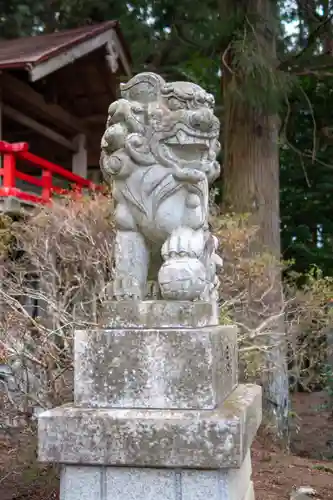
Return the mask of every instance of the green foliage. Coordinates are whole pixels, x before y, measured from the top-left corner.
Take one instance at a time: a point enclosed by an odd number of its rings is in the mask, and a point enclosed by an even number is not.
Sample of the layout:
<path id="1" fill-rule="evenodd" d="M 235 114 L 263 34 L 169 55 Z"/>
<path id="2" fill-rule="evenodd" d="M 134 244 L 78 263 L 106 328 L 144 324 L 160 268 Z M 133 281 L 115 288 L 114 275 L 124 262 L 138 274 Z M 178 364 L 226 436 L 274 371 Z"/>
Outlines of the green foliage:
<path id="1" fill-rule="evenodd" d="M 333 102 L 333 78 L 327 78 L 325 82 L 320 82 L 314 77 L 304 77 L 294 89 L 290 97 L 281 136 L 282 145 L 280 154 L 281 164 L 281 192 L 282 245 L 284 252 L 284 257 L 294 259 L 294 269 L 303 273 L 313 264 L 319 265 L 325 274 L 333 275 L 332 243 L 333 227 L 332 213 L 333 207 L 332 199 L 333 185 L 333 163 L 331 159 L 333 154 L 333 145 L 322 129 L 330 125 L 330 107 Z"/>
<path id="2" fill-rule="evenodd" d="M 178 72 L 183 73 L 183 77 L 188 80 L 203 86 L 210 92 L 216 95 L 216 91 L 219 85 L 219 78 L 218 74 L 219 68 L 218 59 L 216 58 L 209 59 L 201 55 L 200 52 L 193 52 L 190 57 L 180 64 Z"/>
<path id="3" fill-rule="evenodd" d="M 232 40 L 224 55 L 230 51 L 232 55 L 232 65 L 230 69 L 233 74 L 232 82 L 230 90 L 236 94 L 237 98 L 257 110 L 272 113 L 280 112 L 282 103 L 284 103 L 288 94 L 295 83 L 295 79 L 291 75 L 276 68 L 276 61 L 273 48 L 273 44 L 271 40 L 260 33 L 260 28 L 256 28 L 265 20 L 260 18 L 253 20 L 254 24 L 246 17 L 241 31 L 237 31 L 233 35 Z"/>

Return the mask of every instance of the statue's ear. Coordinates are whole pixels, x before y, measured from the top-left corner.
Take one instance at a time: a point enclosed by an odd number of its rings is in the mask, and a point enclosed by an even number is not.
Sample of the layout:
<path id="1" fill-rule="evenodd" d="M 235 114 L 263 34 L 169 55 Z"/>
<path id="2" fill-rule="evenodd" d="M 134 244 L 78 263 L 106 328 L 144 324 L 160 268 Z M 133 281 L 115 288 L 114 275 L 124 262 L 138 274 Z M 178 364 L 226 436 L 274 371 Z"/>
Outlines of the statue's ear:
<path id="1" fill-rule="evenodd" d="M 144 73 L 141 73 L 135 76 L 127 83 L 120 86 L 122 98 L 127 99 L 132 101 L 136 101 L 140 103 L 145 104 L 156 101 L 160 95 L 161 87 L 165 85 L 165 82 L 162 77 L 154 73 L 148 72 Z"/>

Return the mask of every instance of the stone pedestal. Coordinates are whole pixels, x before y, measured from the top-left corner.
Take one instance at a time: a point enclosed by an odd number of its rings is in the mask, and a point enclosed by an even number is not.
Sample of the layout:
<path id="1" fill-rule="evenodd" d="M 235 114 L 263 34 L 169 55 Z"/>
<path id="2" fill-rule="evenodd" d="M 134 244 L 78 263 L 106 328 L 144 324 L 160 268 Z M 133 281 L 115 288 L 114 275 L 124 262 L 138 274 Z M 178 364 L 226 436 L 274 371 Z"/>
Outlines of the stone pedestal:
<path id="1" fill-rule="evenodd" d="M 158 498 L 168 500 L 206 500 L 208 496 L 215 500 L 254 500 L 251 476 L 250 447 L 261 420 L 261 388 L 255 385 L 237 385 L 237 332 L 235 327 L 213 325 L 214 310 L 209 303 L 147 301 L 143 302 L 113 302 L 108 307 L 109 320 L 103 329 L 87 331 L 77 331 L 75 337 L 75 393 L 74 404 L 47 411 L 39 415 L 39 459 L 43 462 L 54 462 L 62 464 L 60 500 L 154 500 Z"/>

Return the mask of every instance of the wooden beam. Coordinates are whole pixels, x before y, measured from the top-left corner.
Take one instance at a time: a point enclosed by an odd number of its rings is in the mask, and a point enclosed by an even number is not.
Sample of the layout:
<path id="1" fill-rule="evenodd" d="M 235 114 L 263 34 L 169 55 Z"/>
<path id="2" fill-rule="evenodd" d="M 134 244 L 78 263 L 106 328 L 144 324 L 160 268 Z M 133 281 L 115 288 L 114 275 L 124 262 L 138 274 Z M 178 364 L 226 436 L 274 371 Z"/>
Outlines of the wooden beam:
<path id="1" fill-rule="evenodd" d="M 112 36 L 114 29 L 109 30 L 81 43 L 54 57 L 52 57 L 44 62 L 37 64 L 30 71 L 30 78 L 32 82 L 34 82 L 52 73 L 94 51 L 103 46 L 108 44 Z"/>
<path id="2" fill-rule="evenodd" d="M 51 104 L 47 104 L 44 99 L 43 96 L 34 90 L 28 85 L 16 78 L 8 74 L 4 73 L 1 76 L 1 80 L 3 88 L 3 96 L 5 100 L 7 95 L 12 96 L 16 101 L 33 107 L 35 116 L 45 120 L 75 135 L 79 132 L 85 132 L 83 123 L 77 118 L 66 111 L 58 105 Z"/>
<path id="3" fill-rule="evenodd" d="M 1 89 L 0 91 L 0 140 L 3 140 L 3 101 L 2 103 Z"/>
<path id="4" fill-rule="evenodd" d="M 110 56 L 106 54 L 105 58 L 106 60 L 106 64 L 100 65 L 98 66 L 99 74 L 100 74 L 105 87 L 108 93 L 110 93 L 110 94 L 112 101 L 116 100 L 115 83 L 115 76 L 114 78 L 110 78 L 110 74 L 109 72 L 115 73 L 114 68 L 115 67 L 111 65 L 116 61 L 117 67 L 118 70 L 118 57 L 114 56 L 113 55 L 112 62 L 109 60 Z M 108 49 L 109 43 L 107 46 L 107 51 L 109 51 L 109 47 Z"/>
<path id="5" fill-rule="evenodd" d="M 87 179 L 87 172 L 88 166 L 87 161 L 88 163 L 86 144 L 86 138 L 84 134 L 79 134 L 75 139 L 77 146 L 77 152 L 73 155 L 72 160 L 72 171 L 73 173 Z"/>
<path id="6" fill-rule="evenodd" d="M 102 184 L 100 183 L 104 181 L 100 168 L 90 168 L 92 169 L 88 169 L 88 179 L 92 181 L 95 184 Z"/>
<path id="7" fill-rule="evenodd" d="M 72 151 L 77 152 L 77 147 L 75 141 L 71 141 L 64 137 L 60 134 L 49 128 L 39 123 L 33 119 L 16 110 L 9 105 L 3 104 L 2 109 L 3 113 L 13 120 L 35 131 L 53 141 Z"/>
<path id="8" fill-rule="evenodd" d="M 127 77 L 131 77 L 132 73 L 131 68 L 124 51 L 121 43 L 119 39 L 115 30 L 112 30 L 111 38 L 111 42 L 109 42 L 108 46 L 108 50 L 112 52 L 115 51 L 119 58 L 125 70 L 126 74 Z M 111 60 L 110 63 L 111 65 Z"/>
<path id="9" fill-rule="evenodd" d="M 2 142 L 3 138 L 3 109 L 2 94 L 2 90 L 0 86 L 0 139 Z M 0 169 L 2 168 L 3 164 L 3 158 L 1 154 L 0 156 Z M 1 185 L 2 179 L 1 177 L 0 181 L 0 185 Z"/>

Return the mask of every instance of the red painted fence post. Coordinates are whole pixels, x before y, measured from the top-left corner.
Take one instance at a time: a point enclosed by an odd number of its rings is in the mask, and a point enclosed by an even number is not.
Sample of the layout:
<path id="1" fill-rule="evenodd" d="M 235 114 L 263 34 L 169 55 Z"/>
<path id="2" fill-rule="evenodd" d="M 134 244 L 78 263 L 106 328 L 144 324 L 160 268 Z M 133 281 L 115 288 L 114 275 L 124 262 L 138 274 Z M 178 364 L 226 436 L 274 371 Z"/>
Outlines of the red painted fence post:
<path id="1" fill-rule="evenodd" d="M 3 187 L 8 189 L 15 188 L 15 179 L 16 163 L 16 159 L 14 154 L 12 153 L 5 153 L 3 157 Z"/>
<path id="2" fill-rule="evenodd" d="M 52 188 L 52 174 L 51 172 L 47 170 L 43 170 L 42 175 L 43 186 L 42 191 L 42 200 L 47 203 L 50 201 Z"/>

